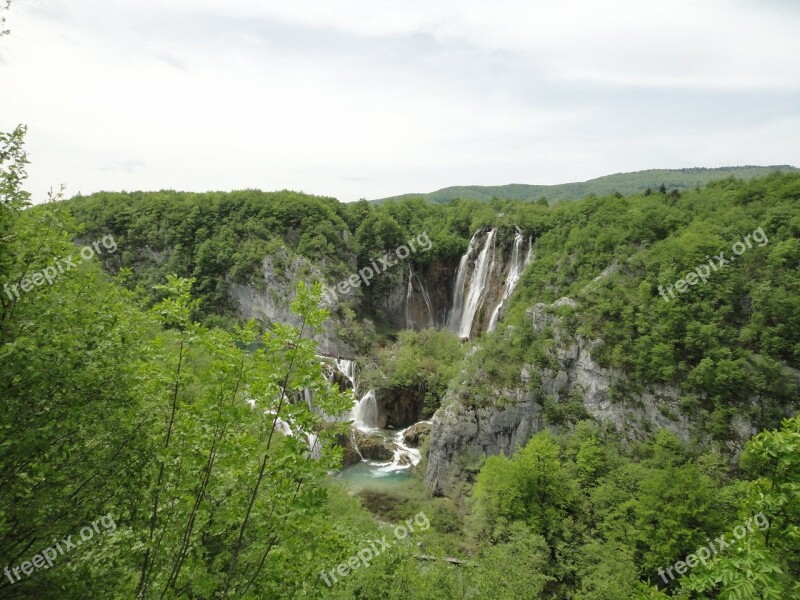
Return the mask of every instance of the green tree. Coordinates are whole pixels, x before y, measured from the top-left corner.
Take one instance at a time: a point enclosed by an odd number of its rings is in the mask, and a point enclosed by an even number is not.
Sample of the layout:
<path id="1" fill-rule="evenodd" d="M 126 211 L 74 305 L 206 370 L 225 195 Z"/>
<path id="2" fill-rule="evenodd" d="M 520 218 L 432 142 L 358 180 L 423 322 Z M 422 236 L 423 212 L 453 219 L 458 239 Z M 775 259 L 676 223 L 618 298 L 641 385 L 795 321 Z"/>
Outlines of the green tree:
<path id="1" fill-rule="evenodd" d="M 699 593 L 701 598 L 719 598 L 723 600 L 743 600 L 747 598 L 758 598 L 766 600 L 800 597 L 800 504 L 800 416 L 785 420 L 780 430 L 762 432 L 749 441 L 740 465 L 757 478 L 751 483 L 747 498 L 742 502 L 738 522 L 730 527 L 735 532 L 734 526 L 745 527 L 745 535 L 730 535 L 732 548 L 717 556 L 686 580 L 684 588 Z"/>

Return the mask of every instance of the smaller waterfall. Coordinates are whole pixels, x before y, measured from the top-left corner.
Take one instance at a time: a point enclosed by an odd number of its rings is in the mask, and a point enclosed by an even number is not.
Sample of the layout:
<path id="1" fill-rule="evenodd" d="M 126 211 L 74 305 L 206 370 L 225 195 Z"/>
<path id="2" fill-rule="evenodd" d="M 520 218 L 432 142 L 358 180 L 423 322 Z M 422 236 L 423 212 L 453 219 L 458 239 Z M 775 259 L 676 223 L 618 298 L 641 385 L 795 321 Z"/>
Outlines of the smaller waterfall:
<path id="1" fill-rule="evenodd" d="M 345 359 L 336 359 L 336 363 L 337 369 L 352 383 L 353 405 L 347 418 L 354 421 L 354 425 L 358 429 L 367 431 L 377 428 L 377 404 L 374 391 L 370 390 L 358 400 L 356 381 L 355 377 L 356 373 L 356 361 Z"/>
<path id="2" fill-rule="evenodd" d="M 417 273 L 416 274 L 410 266 L 409 271 L 405 308 L 406 316 L 406 328 L 410 329 L 414 329 L 415 325 L 422 326 L 415 322 L 412 315 L 412 305 L 414 290 L 413 284 L 415 279 L 421 295 L 427 310 L 427 327 L 431 328 L 435 327 L 434 321 L 432 304 L 428 293 L 422 281 Z"/>
<path id="3" fill-rule="evenodd" d="M 406 298 L 406 305 L 405 309 L 406 315 L 406 328 L 413 329 L 414 323 L 411 313 L 411 306 L 413 295 L 413 270 L 409 267 L 409 274 Z"/>
<path id="4" fill-rule="evenodd" d="M 392 438 L 395 448 L 392 461 L 378 465 L 378 471 L 384 473 L 389 473 L 397 471 L 409 469 L 419 463 L 421 459 L 421 452 L 417 449 L 407 446 L 404 441 L 404 435 L 408 428 L 406 428 L 394 434 Z"/>
<path id="5" fill-rule="evenodd" d="M 285 436 L 292 436 L 294 435 L 291 427 L 289 423 L 278 417 L 276 421 L 276 427 L 275 425 L 276 430 Z M 273 412 L 269 414 L 274 414 Z"/>
<path id="6" fill-rule="evenodd" d="M 422 281 L 419 277 L 419 275 L 415 273 L 414 276 L 415 276 L 421 292 L 422 296 L 427 308 L 428 314 L 428 327 L 431 328 L 435 327 L 432 304 L 428 293 Z"/>
<path id="7" fill-rule="evenodd" d="M 369 390 L 357 403 L 353 410 L 353 417 L 357 428 L 363 430 L 369 430 L 377 428 L 378 411 L 376 398 L 374 390 Z"/>
<path id="8" fill-rule="evenodd" d="M 318 436 L 312 433 L 307 433 L 306 437 L 309 447 L 311 459 L 318 460 L 321 458 L 321 444 L 318 443 Z"/>
<path id="9" fill-rule="evenodd" d="M 356 392 L 356 383 L 355 379 L 356 363 L 355 361 L 347 359 L 335 359 L 335 363 L 338 370 L 351 382 L 354 395 Z"/>
<path id="10" fill-rule="evenodd" d="M 305 388 L 303 391 L 303 396 L 306 403 L 310 411 L 314 412 L 315 410 L 313 400 L 314 395 L 312 390 Z"/>
<path id="11" fill-rule="evenodd" d="M 363 462 L 364 458 L 358 446 L 357 439 L 355 432 L 355 430 L 351 428 L 350 431 L 350 438 L 353 448 Z"/>

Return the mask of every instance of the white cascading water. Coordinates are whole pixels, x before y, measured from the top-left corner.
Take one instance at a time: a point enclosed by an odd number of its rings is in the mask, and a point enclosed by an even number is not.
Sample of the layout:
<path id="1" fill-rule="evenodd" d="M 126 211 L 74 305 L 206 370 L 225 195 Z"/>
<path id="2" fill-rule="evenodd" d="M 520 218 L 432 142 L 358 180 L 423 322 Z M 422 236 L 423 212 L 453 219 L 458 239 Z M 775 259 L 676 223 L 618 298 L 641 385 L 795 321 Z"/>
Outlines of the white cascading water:
<path id="1" fill-rule="evenodd" d="M 360 430 L 365 431 L 373 430 L 377 428 L 378 415 L 376 398 L 374 390 L 369 390 L 356 404 L 353 410 L 353 417 L 355 426 Z"/>
<path id="2" fill-rule="evenodd" d="M 387 435 L 377 427 L 378 417 L 377 402 L 374 390 L 369 390 L 359 400 L 357 395 L 356 376 L 356 361 L 345 359 L 334 359 L 337 370 L 351 382 L 354 400 L 353 406 L 348 417 L 354 421 L 355 429 L 351 430 L 351 439 L 355 450 L 363 460 L 367 460 L 379 473 L 388 474 L 395 471 L 404 470 L 418 464 L 421 458 L 419 450 L 409 447 L 404 443 L 403 436 L 406 429 L 395 433 L 391 435 L 395 450 L 391 462 L 375 462 L 364 459 L 357 445 L 357 437 L 354 431 L 359 430 L 374 434 Z M 320 459 L 321 451 L 316 434 L 298 429 L 297 433 L 306 438 L 309 448 L 311 458 Z M 295 432 L 289 423 L 279 418 L 276 423 L 276 430 L 285 435 L 295 436 Z M 304 390 L 303 398 L 312 410 L 320 411 L 313 406 L 313 393 L 309 390 Z M 255 400 L 248 399 L 249 403 L 255 407 Z M 266 411 L 274 416 L 274 411 Z M 341 422 L 341 417 L 336 420 Z"/>
<path id="3" fill-rule="evenodd" d="M 431 301 L 428 293 L 423 283 L 418 274 L 414 274 L 418 284 L 428 311 L 428 327 L 432 328 L 435 326 L 434 321 L 433 310 Z"/>
<path id="4" fill-rule="evenodd" d="M 354 403 L 348 416 L 350 420 L 353 420 L 357 429 L 368 431 L 377 428 L 377 405 L 374 391 L 370 390 L 359 399 L 357 393 L 356 381 L 355 376 L 356 365 L 355 361 L 344 359 L 336 359 L 335 363 L 337 368 L 351 383 Z"/>
<path id="5" fill-rule="evenodd" d="M 321 458 L 321 446 L 318 442 L 318 438 L 315 434 L 311 433 L 307 433 L 306 438 L 309 446 L 311 458 L 318 460 Z"/>
<path id="6" fill-rule="evenodd" d="M 418 464 L 422 458 L 419 450 L 408 447 L 404 442 L 403 437 L 405 429 L 396 433 L 392 437 L 395 449 L 392 461 L 383 463 L 377 462 L 370 463 L 381 473 L 389 473 L 400 470 L 404 470 Z M 368 390 L 359 400 L 355 401 L 350 416 L 357 430 L 373 433 L 378 432 L 377 422 L 378 418 L 377 402 L 374 390 Z M 336 367 L 353 385 L 354 400 L 356 397 L 356 365 L 355 361 L 344 359 L 336 359 Z M 355 450 L 363 460 L 367 460 L 362 456 L 357 444 L 357 438 L 355 430 L 351 430 L 351 439 Z"/>
<path id="7" fill-rule="evenodd" d="M 351 382 L 354 395 L 356 391 L 355 370 L 356 362 L 352 360 L 337 358 L 335 362 L 337 369 Z"/>
<path id="8" fill-rule="evenodd" d="M 303 389 L 303 396 L 306 403 L 310 411 L 314 411 L 315 409 L 313 401 L 313 391 L 307 388 Z"/>
<path id="9" fill-rule="evenodd" d="M 453 304 L 448 319 L 447 325 L 449 329 L 456 331 L 459 329 L 463 310 L 464 289 L 469 262 L 469 258 L 477 244 L 478 236 L 477 232 L 471 239 L 466 252 L 461 258 L 456 273 L 456 279 L 453 291 Z"/>
<path id="10" fill-rule="evenodd" d="M 406 328 L 410 329 L 414 329 L 414 322 L 411 315 L 411 306 L 413 295 L 413 272 L 410 267 L 408 282 L 406 298 Z"/>
<path id="11" fill-rule="evenodd" d="M 276 422 L 276 430 L 286 436 L 292 436 L 293 434 L 291 427 L 287 422 L 282 419 L 278 418 Z"/>
<path id="12" fill-rule="evenodd" d="M 448 322 L 448 327 L 458 333 L 460 337 L 470 337 L 474 319 L 483 299 L 488 279 L 493 269 L 495 254 L 495 242 L 497 231 L 494 227 L 487 235 L 482 248 L 473 266 L 472 274 L 467 289 L 465 289 L 467 271 L 469 267 L 469 258 L 477 244 L 481 232 L 476 233 L 471 240 L 467 251 L 461 259 L 457 273 L 453 299 L 453 305 Z"/>
<path id="13" fill-rule="evenodd" d="M 305 437 L 308 445 L 311 458 L 318 460 L 321 458 L 321 446 L 318 442 L 318 437 L 312 433 L 304 433 L 300 430 L 301 435 Z M 278 417 L 275 422 L 275 430 L 285 436 L 295 436 L 291 425 L 286 421 Z M 275 416 L 275 411 L 269 409 L 266 413 Z M 255 402 L 248 400 L 251 404 L 251 406 L 255 406 Z"/>
<path id="14" fill-rule="evenodd" d="M 522 248 L 525 241 L 519 228 L 516 228 L 511 261 L 502 296 L 500 301 L 492 313 L 487 329 L 489 332 L 494 331 L 502 308 L 514 290 L 522 275 L 526 266 L 532 257 L 532 239 L 529 237 L 529 247 L 527 255 L 523 257 L 522 252 Z"/>
<path id="15" fill-rule="evenodd" d="M 396 448 L 391 462 L 379 465 L 378 471 L 386 473 L 408 469 L 418 464 L 421 459 L 421 454 L 419 450 L 406 445 L 404 441 L 404 435 L 408 428 L 406 428 L 394 434 L 393 439 Z"/>

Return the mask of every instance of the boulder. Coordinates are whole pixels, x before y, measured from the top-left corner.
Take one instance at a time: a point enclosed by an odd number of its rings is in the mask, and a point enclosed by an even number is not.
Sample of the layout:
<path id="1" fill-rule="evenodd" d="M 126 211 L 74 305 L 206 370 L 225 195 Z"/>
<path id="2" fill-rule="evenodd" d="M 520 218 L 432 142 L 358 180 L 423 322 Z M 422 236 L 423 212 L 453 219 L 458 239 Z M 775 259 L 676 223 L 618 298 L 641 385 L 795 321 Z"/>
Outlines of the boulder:
<path id="1" fill-rule="evenodd" d="M 390 460 L 393 458 L 396 448 L 395 444 L 390 440 L 379 434 L 373 434 L 357 431 L 355 434 L 358 450 L 364 459 L 381 460 Z"/>
<path id="2" fill-rule="evenodd" d="M 337 444 L 344 449 L 342 465 L 344 467 L 359 463 L 361 460 L 361 456 L 354 446 L 352 436 L 344 434 L 337 434 L 336 436 Z"/>
<path id="3" fill-rule="evenodd" d="M 404 432 L 403 443 L 409 447 L 418 448 L 425 437 L 430 433 L 431 427 L 431 422 L 423 421 L 417 423 L 410 427 Z"/>

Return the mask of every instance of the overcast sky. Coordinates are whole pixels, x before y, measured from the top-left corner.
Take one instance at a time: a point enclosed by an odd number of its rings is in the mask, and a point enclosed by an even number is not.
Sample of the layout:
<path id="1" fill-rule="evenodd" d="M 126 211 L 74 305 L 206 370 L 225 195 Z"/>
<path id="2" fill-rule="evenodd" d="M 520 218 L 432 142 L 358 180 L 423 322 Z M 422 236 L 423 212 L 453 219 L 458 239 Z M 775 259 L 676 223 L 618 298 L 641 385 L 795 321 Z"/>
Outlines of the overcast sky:
<path id="1" fill-rule="evenodd" d="M 105 190 L 180 190 L 291 189 L 351 200 L 434 190 L 448 185 L 570 182 L 617 172 L 646 169 L 755 164 L 800 164 L 800 3 L 796 0 L 523 0 L 519 1 L 359 0 L 134 0 L 14 0 L 6 21 L 13 33 L 0 39 L 0 131 L 28 123 L 29 188 L 39 202 L 51 186 L 67 185 L 67 195 Z"/>

